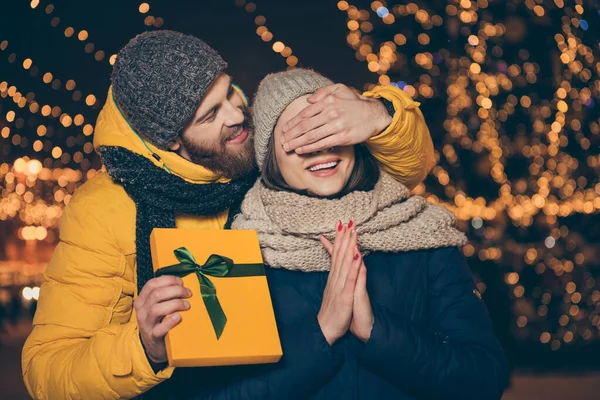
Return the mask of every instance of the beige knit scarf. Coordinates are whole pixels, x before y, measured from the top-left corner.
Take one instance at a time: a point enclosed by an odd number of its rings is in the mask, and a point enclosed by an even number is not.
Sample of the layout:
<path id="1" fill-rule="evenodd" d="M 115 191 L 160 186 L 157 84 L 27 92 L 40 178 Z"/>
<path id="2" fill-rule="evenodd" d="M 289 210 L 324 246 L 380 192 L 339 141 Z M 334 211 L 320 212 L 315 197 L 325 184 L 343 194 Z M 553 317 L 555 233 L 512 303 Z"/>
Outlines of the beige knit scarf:
<path id="1" fill-rule="evenodd" d="M 346 224 L 351 220 L 356 224 L 359 246 L 364 254 L 375 251 L 396 252 L 458 246 L 466 244 L 466 236 L 456 229 L 454 215 L 444 207 L 431 204 L 420 196 L 409 196 L 409 190 L 390 176 L 382 172 L 379 180 L 372 191 L 355 191 L 339 199 L 324 199 L 268 189 L 259 180 L 247 194 L 241 206 L 241 214 L 237 216 L 232 225 L 232 229 L 257 230 L 265 263 L 271 267 L 307 271 L 329 271 L 331 260 L 329 255 L 318 239 L 322 233 L 332 241 L 335 237 L 335 223 L 339 220 Z"/>

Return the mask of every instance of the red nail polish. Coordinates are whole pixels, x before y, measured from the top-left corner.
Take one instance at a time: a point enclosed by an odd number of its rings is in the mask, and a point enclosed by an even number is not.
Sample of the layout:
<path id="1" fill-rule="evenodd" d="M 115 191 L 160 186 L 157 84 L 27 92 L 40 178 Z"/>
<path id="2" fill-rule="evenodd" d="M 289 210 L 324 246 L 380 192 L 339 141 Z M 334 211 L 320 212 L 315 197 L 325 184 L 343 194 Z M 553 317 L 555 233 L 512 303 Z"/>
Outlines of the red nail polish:
<path id="1" fill-rule="evenodd" d="M 357 253 L 356 255 L 355 253 L 354 260 L 358 260 L 359 258 L 359 254 Z"/>
<path id="2" fill-rule="evenodd" d="M 354 222 L 351 220 L 348 225 L 348 227 L 349 229 L 353 227 L 354 226 Z"/>
<path id="3" fill-rule="evenodd" d="M 339 223 L 338 224 L 338 231 L 342 231 L 343 227 L 343 224 Z"/>

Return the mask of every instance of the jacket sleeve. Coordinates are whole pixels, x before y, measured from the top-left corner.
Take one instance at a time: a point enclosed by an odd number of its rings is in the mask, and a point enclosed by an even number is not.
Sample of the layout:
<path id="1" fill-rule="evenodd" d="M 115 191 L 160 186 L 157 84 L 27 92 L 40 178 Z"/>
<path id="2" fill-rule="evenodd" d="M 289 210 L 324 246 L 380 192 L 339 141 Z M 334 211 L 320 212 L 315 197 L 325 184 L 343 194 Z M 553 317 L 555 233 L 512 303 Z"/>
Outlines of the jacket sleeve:
<path id="1" fill-rule="evenodd" d="M 422 113 L 419 108 L 420 103 L 413 101 L 411 97 L 402 90 L 392 85 L 377 86 L 373 91 L 366 92 L 362 95 L 369 98 L 382 98 L 392 103 L 395 111 L 392 122 L 386 130 L 368 140 L 366 144 L 370 151 L 377 160 L 382 170 L 390 174 L 397 180 L 411 189 L 423 181 L 435 164 L 435 160 L 433 143 Z"/>
<path id="2" fill-rule="evenodd" d="M 464 258 L 456 247 L 434 251 L 430 262 L 429 281 L 429 328 L 418 326 L 405 316 L 379 305 L 373 304 L 375 320 L 370 339 L 364 344 L 353 337 L 352 344 L 361 361 L 389 382 L 411 390 L 419 397 L 442 399 L 500 399 L 507 383 L 509 370 L 503 350 L 497 341 L 485 306 L 474 291 L 472 276 Z"/>
<path id="3" fill-rule="evenodd" d="M 125 279 L 123 275 L 130 274 L 126 258 L 116 242 L 110 214 L 99 211 L 108 208 L 76 194 L 65 210 L 60 229 L 60 241 L 45 274 L 45 280 L 42 285 L 33 330 L 25 344 L 22 354 L 22 365 L 24 380 L 30 395 L 35 399 L 105 399 L 132 398 L 171 376 L 172 370 L 168 369 L 155 374 L 149 364 L 142 348 L 135 316 L 114 321 L 115 310 L 121 315 L 131 313 L 134 288 L 133 279 Z"/>
<path id="4" fill-rule="evenodd" d="M 170 394 L 179 393 L 176 397 L 206 400 L 286 399 L 305 399 L 309 397 L 332 378 L 342 365 L 343 357 L 334 344 L 332 348 L 326 341 L 317 322 L 316 315 L 306 315 L 293 326 L 286 328 L 285 333 L 282 337 L 283 358 L 277 364 L 225 367 L 184 371 L 178 368 L 172 381 L 168 382 Z M 193 387 L 189 387 L 189 382 L 194 382 Z"/>

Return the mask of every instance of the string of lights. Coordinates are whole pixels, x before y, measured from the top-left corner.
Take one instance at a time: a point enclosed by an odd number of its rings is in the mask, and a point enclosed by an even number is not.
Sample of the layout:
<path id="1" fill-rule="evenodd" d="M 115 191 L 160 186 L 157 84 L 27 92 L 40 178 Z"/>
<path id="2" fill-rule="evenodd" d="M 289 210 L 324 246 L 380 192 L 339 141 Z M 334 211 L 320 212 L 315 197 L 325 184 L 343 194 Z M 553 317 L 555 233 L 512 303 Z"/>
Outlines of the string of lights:
<path id="1" fill-rule="evenodd" d="M 50 164 L 53 159 L 59 159 L 66 164 L 72 161 L 78 164 L 84 159 L 84 154 L 88 154 L 92 151 L 83 145 L 93 131 L 93 127 L 81 113 L 74 115 L 64 112 L 62 107 L 39 103 L 36 99 L 36 93 L 30 92 L 24 95 L 20 92 L 17 87 L 5 81 L 0 83 L 0 97 L 5 98 L 10 97 L 18 107 L 29 113 L 31 117 L 27 119 L 28 131 L 37 133 L 38 139 L 34 139 L 29 135 L 23 135 L 14 129 L 23 129 L 25 125 L 25 119 L 17 114 L 18 110 L 10 109 L 6 112 L 5 120 L 9 125 L 2 127 L 1 134 L 2 139 L 10 139 L 12 124 L 13 134 L 10 140 L 13 145 L 26 149 L 30 144 L 35 153 L 44 152 L 49 153 L 50 157 L 46 159 L 45 164 Z M 74 153 L 68 153 L 58 146 L 53 145 L 49 138 L 53 136 L 55 129 L 42 123 L 37 122 L 37 115 L 50 119 L 57 119 L 63 128 L 76 127 L 81 127 L 81 135 L 67 138 L 65 149 L 73 147 L 77 145 L 85 147 Z M 33 64 L 32 58 L 25 58 L 22 63 L 23 68 L 30 71 L 32 77 L 39 75 L 39 68 Z M 52 83 L 53 90 L 59 90 L 62 85 L 59 79 L 53 79 L 52 73 L 48 72 L 43 75 L 43 82 L 47 84 Z M 85 104 L 90 107 L 96 106 L 96 97 L 91 93 L 85 97 Z M 67 80 L 65 90 L 72 91 L 76 84 L 74 80 Z M 78 101 L 84 96 L 80 91 L 73 91 L 73 101 Z M 9 46 L 9 41 L 5 40 L 0 43 L 0 51 L 6 51 Z M 17 57 L 17 53 L 11 53 L 8 58 L 9 64 L 15 64 Z"/>
<path id="2" fill-rule="evenodd" d="M 286 45 L 281 41 L 275 41 L 272 46 L 272 50 L 284 57 L 289 68 L 293 68 L 297 66 L 299 62 L 298 56 L 293 55 L 293 51 L 291 47 Z M 268 29 L 266 25 L 266 18 L 262 15 L 257 15 L 254 19 L 254 21 L 257 26 L 256 33 L 265 43 L 269 43 L 274 40 L 274 33 Z M 244 7 L 245 11 L 251 14 L 255 13 L 257 8 L 256 4 L 252 2 L 246 4 L 246 0 L 236 0 L 235 3 L 237 7 Z"/>
<path id="3" fill-rule="evenodd" d="M 67 39 L 73 37 L 82 42 L 87 42 L 84 47 L 85 54 L 93 54 L 95 60 L 100 62 L 104 60 L 106 54 L 103 50 L 97 49 L 95 44 L 89 40 L 89 32 L 86 30 L 81 30 L 75 35 L 76 31 L 74 27 L 69 26 L 62 32 Z M 45 14 L 51 17 L 50 24 L 53 28 L 57 28 L 61 23 L 61 18 L 57 16 L 52 17 L 55 11 L 55 7 L 54 4 L 48 4 L 44 9 Z M 40 0 L 31 0 L 30 7 L 35 10 L 40 6 Z"/>
<path id="4" fill-rule="evenodd" d="M 147 15 L 144 19 L 144 24 L 149 27 L 161 28 L 164 24 L 164 19 L 161 17 L 155 17 L 151 15 Z M 145 15 L 149 13 L 150 9 L 150 4 L 146 2 L 142 2 L 144 3 L 141 3 L 138 9 L 140 13 L 140 14 Z"/>

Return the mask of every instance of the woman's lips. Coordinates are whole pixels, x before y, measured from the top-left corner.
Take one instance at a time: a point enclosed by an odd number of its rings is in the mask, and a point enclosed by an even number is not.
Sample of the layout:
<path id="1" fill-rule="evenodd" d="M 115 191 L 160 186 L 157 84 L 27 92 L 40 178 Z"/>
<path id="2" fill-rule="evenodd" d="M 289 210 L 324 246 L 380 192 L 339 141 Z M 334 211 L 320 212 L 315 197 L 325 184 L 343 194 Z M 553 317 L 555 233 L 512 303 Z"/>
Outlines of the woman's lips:
<path id="1" fill-rule="evenodd" d="M 317 177 L 329 177 L 335 175 L 339 170 L 339 169 L 341 162 L 337 162 L 339 163 L 333 168 L 323 169 L 319 170 L 312 172 L 314 171 L 307 170 L 310 175 Z"/>
<path id="2" fill-rule="evenodd" d="M 239 144 L 244 142 L 248 136 L 248 129 L 246 128 L 242 130 L 240 134 L 236 137 L 227 141 L 226 140 L 226 144 Z"/>

